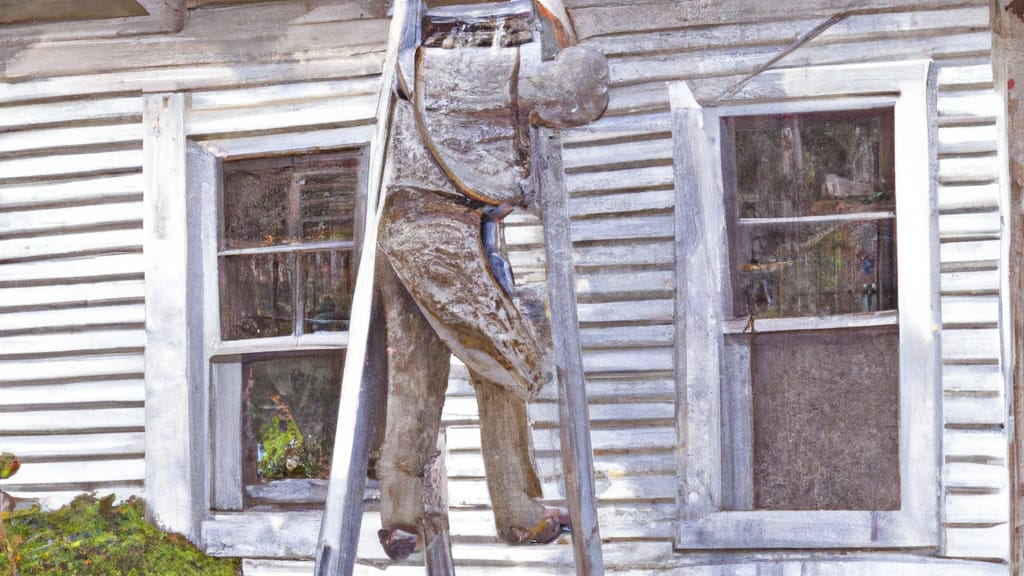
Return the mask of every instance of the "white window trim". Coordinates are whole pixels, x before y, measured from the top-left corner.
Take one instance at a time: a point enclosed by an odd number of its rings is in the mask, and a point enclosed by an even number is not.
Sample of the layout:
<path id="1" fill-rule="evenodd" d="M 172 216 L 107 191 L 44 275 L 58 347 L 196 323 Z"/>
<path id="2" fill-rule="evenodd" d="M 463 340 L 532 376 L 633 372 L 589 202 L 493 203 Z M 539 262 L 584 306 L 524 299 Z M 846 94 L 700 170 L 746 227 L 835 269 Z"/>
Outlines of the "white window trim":
<path id="1" fill-rule="evenodd" d="M 676 344 L 678 455 L 678 470 L 681 482 L 675 547 L 684 550 L 750 549 L 939 548 L 939 503 L 940 495 L 941 373 L 938 242 L 935 184 L 935 76 L 929 61 L 914 62 L 771 70 L 756 76 L 728 101 L 702 109 L 685 83 L 670 84 L 676 181 L 677 340 Z M 737 511 L 723 509 L 722 387 L 726 308 L 729 302 L 728 262 L 719 120 L 727 116 L 874 108 L 881 105 L 894 107 L 895 127 L 897 211 L 898 310 L 900 330 L 900 509 L 891 511 Z"/>
<path id="2" fill-rule="evenodd" d="M 221 339 L 220 312 L 219 260 L 225 251 L 218 248 L 218 233 L 222 220 L 223 188 L 223 162 L 232 160 L 234 156 L 219 149 L 216 155 L 200 142 L 189 142 L 186 180 L 196 183 L 199 191 L 199 206 L 208 207 L 200 213 L 200 240 L 203 247 L 204 309 L 211 312 L 204 315 L 204 332 L 206 336 L 206 356 L 209 360 L 210 419 L 210 507 L 216 511 L 244 511 L 246 491 L 242 466 L 244 439 L 241 416 L 242 412 L 243 366 L 246 355 L 288 352 L 329 352 L 348 347 L 348 332 L 313 332 L 299 335 L 227 340 Z M 363 148 L 354 209 L 357 213 L 366 211 L 367 172 L 369 156 L 366 150 L 369 142 L 346 142 L 345 148 Z M 355 239 L 350 245 L 357 246 L 361 235 L 361 219 L 356 218 Z M 273 154 L 294 155 L 302 154 L 304 150 L 278 151 Z M 340 243 L 334 242 L 318 248 L 336 248 Z M 295 250 L 311 249 L 315 243 L 308 243 Z M 303 501 L 316 497 L 307 493 L 301 495 Z M 355 262 L 359 259 L 354 253 L 351 261 Z M 322 489 L 327 490 L 327 480 Z"/>
<path id="3" fill-rule="evenodd" d="M 207 141 L 189 134 L 189 96 L 183 93 L 144 94 L 144 239 L 147 325 L 146 370 L 146 500 L 148 516 L 164 529 L 182 534 L 211 554 L 273 557 L 309 553 L 315 549 L 319 513 L 296 511 L 241 511 L 241 447 L 213 443 L 214 437 L 235 433 L 240 426 L 211 416 L 211 401 L 235 402 L 240 411 L 241 356 L 248 353 L 289 350 L 325 351 L 348 347 L 348 332 L 320 333 L 274 339 L 220 342 L 217 247 L 220 168 L 222 160 L 259 155 L 282 155 L 361 148 L 369 155 L 375 129 L 370 117 L 366 124 L 340 129 L 331 128 L 260 137 L 221 138 Z M 366 212 L 364 193 L 355 210 Z M 362 237 L 362 219 L 357 219 L 357 237 Z M 237 479 L 238 486 L 229 485 L 226 478 Z"/>

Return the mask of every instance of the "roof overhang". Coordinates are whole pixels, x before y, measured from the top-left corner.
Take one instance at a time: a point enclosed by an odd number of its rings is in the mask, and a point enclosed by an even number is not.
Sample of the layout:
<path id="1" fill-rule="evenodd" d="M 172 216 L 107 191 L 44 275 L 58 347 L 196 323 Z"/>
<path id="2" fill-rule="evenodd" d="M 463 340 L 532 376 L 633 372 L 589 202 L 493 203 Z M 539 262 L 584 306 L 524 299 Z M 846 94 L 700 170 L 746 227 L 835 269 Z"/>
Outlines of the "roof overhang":
<path id="1" fill-rule="evenodd" d="M 0 46 L 26 44 L 48 40 L 67 40 L 178 31 L 182 28 L 186 13 L 185 0 L 34 0 L 28 3 L 21 0 L 0 0 Z"/>

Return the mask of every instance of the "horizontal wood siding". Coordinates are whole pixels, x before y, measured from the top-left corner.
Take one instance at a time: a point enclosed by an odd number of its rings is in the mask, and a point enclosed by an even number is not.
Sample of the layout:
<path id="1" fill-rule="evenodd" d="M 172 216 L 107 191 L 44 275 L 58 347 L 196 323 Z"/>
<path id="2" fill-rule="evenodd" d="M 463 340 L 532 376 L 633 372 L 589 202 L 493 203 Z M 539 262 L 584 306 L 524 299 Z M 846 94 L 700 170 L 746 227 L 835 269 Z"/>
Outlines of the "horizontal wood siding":
<path id="1" fill-rule="evenodd" d="M 60 101 L 28 105 L 0 105 L 0 448 L 16 452 L 23 460 L 22 470 L 2 487 L 15 495 L 42 498 L 47 505 L 58 505 L 82 490 L 123 495 L 142 494 L 144 479 L 144 405 L 143 354 L 145 343 L 144 284 L 142 261 L 141 97 L 99 96 L 73 102 Z"/>
<path id="2" fill-rule="evenodd" d="M 943 367 L 944 472 L 943 513 L 944 532 L 943 553 L 950 557 L 977 558 L 1005 561 L 1009 555 L 1009 504 L 1006 425 L 1007 405 L 1001 365 L 1000 319 L 1001 312 L 999 290 L 992 279 L 1006 274 L 1000 267 L 1001 220 L 999 188 L 1000 159 L 994 146 L 997 114 L 1003 107 L 986 108 L 994 99 L 990 64 L 986 62 L 973 65 L 941 68 L 939 76 L 938 127 L 939 153 L 939 202 Z"/>

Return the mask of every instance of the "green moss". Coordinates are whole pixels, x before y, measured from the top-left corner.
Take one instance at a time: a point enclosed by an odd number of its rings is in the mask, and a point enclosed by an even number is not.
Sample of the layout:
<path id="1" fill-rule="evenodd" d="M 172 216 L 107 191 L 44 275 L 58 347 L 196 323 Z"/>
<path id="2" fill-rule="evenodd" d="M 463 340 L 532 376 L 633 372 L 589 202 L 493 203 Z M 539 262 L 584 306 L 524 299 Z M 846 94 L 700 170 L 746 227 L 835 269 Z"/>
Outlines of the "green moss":
<path id="1" fill-rule="evenodd" d="M 218 559 L 205 556 L 183 537 L 162 532 L 145 521 L 142 501 L 133 498 L 121 505 L 113 505 L 113 496 L 100 499 L 87 495 L 76 498 L 70 505 L 54 512 L 26 511 L 12 513 L 5 522 L 8 537 L 15 552 L 15 567 L 7 556 L 0 556 L 0 575 L 37 576 L 57 574 L 76 576 L 235 576 L 241 573 L 238 559 Z"/>
<path id="2" fill-rule="evenodd" d="M 301 456 L 303 451 L 304 439 L 294 419 L 289 416 L 283 424 L 278 416 L 274 416 L 270 422 L 261 427 L 260 435 L 264 452 L 259 462 L 260 475 L 266 479 L 275 479 L 284 478 L 297 470 L 301 465 Z"/>

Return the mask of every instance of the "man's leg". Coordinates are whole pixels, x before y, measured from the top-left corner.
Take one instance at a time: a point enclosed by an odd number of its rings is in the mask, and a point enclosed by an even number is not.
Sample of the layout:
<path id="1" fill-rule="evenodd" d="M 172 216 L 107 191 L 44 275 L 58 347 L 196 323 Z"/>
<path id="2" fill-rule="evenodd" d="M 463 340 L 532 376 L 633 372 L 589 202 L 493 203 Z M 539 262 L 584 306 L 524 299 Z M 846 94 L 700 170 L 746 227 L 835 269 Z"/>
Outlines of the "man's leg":
<path id="1" fill-rule="evenodd" d="M 415 549 L 421 532 L 420 521 L 424 512 L 423 487 L 424 469 L 435 450 L 450 366 L 450 352 L 421 314 L 419 309 L 382 255 L 378 258 L 377 281 L 385 311 L 388 354 L 388 377 L 389 383 L 386 428 L 376 472 L 381 483 L 381 543 L 388 555 L 395 559 L 403 559 Z"/>
<path id="2" fill-rule="evenodd" d="M 480 235 L 482 211 L 434 193 L 414 190 L 391 190 L 383 213 L 380 246 L 395 272 L 440 338 L 469 367 L 480 410 L 484 458 L 498 531 L 505 540 L 516 543 L 553 541 L 566 518 L 557 510 L 545 508 L 540 501 L 541 490 L 533 462 L 529 422 L 526 409 L 527 401 L 546 382 L 544 356 L 531 324 L 495 280 L 486 266 Z"/>
<path id="3" fill-rule="evenodd" d="M 542 492 L 534 461 L 532 440 L 526 401 L 505 388 L 492 383 L 470 370 L 471 382 L 475 390 L 480 418 L 482 448 L 489 492 L 493 507 L 496 527 L 500 537 L 510 543 L 549 542 L 558 536 L 562 523 L 567 523 L 567 518 L 559 517 L 559 510 L 546 508 L 541 502 Z"/>

